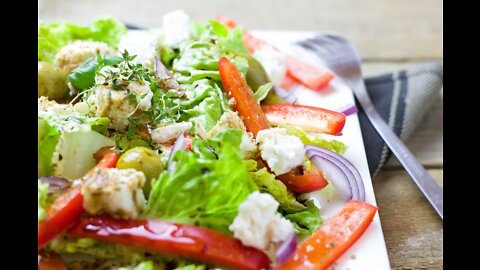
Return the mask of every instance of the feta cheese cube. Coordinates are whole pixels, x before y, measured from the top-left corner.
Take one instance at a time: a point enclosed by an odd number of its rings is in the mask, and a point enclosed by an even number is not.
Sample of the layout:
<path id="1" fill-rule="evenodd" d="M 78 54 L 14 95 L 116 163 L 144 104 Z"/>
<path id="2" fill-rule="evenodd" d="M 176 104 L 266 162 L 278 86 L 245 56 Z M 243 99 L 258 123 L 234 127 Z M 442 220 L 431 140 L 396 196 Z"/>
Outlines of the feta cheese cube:
<path id="1" fill-rule="evenodd" d="M 260 146 L 260 150 L 261 156 L 267 163 L 270 169 L 277 175 L 285 174 L 298 167 L 303 165 L 305 154 L 304 146 L 300 139 L 294 136 L 286 134 L 286 129 L 282 128 L 272 128 L 259 131 L 256 139 Z"/>
<path id="2" fill-rule="evenodd" d="M 133 169 L 125 169 L 121 170 L 114 168 L 96 168 L 91 176 L 86 179 L 82 186 L 82 194 L 84 198 L 83 206 L 88 213 L 94 215 L 103 214 L 107 214 L 117 218 L 128 219 L 134 219 L 138 216 L 146 201 L 142 188 L 146 180 L 144 173 Z"/>
<path id="3" fill-rule="evenodd" d="M 239 211 L 233 222 L 228 228 L 234 233 L 234 237 L 238 239 L 246 246 L 254 247 L 264 251 L 267 253 L 274 243 L 279 243 L 286 240 L 295 231 L 290 221 L 281 216 L 277 211 L 279 204 L 269 193 L 252 192 L 247 198 L 239 207 Z"/>

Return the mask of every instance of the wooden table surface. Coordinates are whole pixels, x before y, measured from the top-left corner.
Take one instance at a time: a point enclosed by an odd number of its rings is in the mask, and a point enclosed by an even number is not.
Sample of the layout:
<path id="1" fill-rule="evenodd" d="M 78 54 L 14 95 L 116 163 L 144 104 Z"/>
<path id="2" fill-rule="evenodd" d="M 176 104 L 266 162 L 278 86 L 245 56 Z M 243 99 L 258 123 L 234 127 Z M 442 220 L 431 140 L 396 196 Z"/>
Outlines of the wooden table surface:
<path id="1" fill-rule="evenodd" d="M 363 60 L 363 69 L 366 76 L 381 74 L 408 67 L 425 60 L 443 61 L 442 41 L 442 0 L 414 0 L 396 1 L 374 0 L 262 0 L 227 1 L 223 0 L 143 0 L 131 1 L 73 0 L 69 1 L 53 0 L 39 0 L 39 19 L 46 21 L 67 20 L 78 23 L 87 23 L 98 15 L 111 14 L 127 22 L 145 27 L 157 27 L 161 25 L 163 14 L 178 8 L 184 9 L 193 20 L 205 21 L 220 14 L 231 16 L 248 29 L 267 30 L 304 30 L 333 32 L 345 36 L 358 46 Z M 375 192 L 391 265 L 393 269 L 443 269 L 443 221 L 439 218 L 418 189 L 398 162 L 392 159 L 386 166 L 373 180 Z M 440 95 L 432 110 L 426 115 L 424 120 L 407 141 L 407 145 L 439 184 L 443 187 L 443 95 Z"/>

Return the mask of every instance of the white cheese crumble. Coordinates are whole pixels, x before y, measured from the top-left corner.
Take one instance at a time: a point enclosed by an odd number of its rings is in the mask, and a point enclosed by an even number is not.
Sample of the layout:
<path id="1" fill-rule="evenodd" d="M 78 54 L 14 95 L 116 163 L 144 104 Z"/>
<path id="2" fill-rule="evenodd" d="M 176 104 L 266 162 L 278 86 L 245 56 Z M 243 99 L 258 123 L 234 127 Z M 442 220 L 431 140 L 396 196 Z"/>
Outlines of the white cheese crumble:
<path id="1" fill-rule="evenodd" d="M 256 49 L 253 55 L 263 66 L 268 76 L 274 85 L 280 84 L 284 79 L 286 72 L 286 56 L 282 53 L 274 48 L 268 45 L 263 45 L 259 47 L 261 48 Z"/>
<path id="2" fill-rule="evenodd" d="M 190 35 L 190 19 L 188 15 L 185 11 L 181 10 L 176 10 L 171 12 L 164 15 L 163 20 L 162 29 L 164 36 L 164 42 L 168 45 L 172 45 L 183 41 L 188 39 Z"/>
<path id="3" fill-rule="evenodd" d="M 192 127 L 192 123 L 190 122 L 181 122 L 179 123 L 175 123 L 165 126 L 156 128 L 151 131 L 151 136 L 153 141 L 160 144 L 165 143 L 167 143 L 175 139 L 181 132 L 185 132 L 191 129 Z"/>
<path id="4" fill-rule="evenodd" d="M 304 146 L 300 139 L 294 136 L 286 134 L 286 129 L 282 128 L 272 128 L 259 131 L 256 139 L 260 146 L 261 157 L 267 162 L 270 169 L 277 175 L 284 174 L 299 166 L 303 165 L 305 153 Z"/>
<path id="5" fill-rule="evenodd" d="M 93 215 L 104 214 L 108 214 L 118 218 L 127 219 L 134 219 L 138 216 L 146 201 L 142 188 L 146 180 L 144 173 L 133 169 L 124 169 L 120 170 L 115 168 L 96 168 L 91 176 L 86 179 L 82 187 L 82 194 L 84 198 L 83 206 L 88 213 Z"/>
<path id="6" fill-rule="evenodd" d="M 277 211 L 279 204 L 269 193 L 252 192 L 247 198 L 239 207 L 239 211 L 233 222 L 228 228 L 234 233 L 234 237 L 238 239 L 246 246 L 254 247 L 268 253 L 268 251 L 274 243 L 279 243 L 286 240 L 295 231 L 290 221 L 281 216 Z"/>

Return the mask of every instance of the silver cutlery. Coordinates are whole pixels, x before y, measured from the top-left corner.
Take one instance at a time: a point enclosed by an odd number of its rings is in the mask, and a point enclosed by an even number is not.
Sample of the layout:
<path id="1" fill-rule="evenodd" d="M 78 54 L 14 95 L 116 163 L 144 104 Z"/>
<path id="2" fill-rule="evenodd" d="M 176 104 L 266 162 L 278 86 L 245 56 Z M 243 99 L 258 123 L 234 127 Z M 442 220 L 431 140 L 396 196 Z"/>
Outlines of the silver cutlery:
<path id="1" fill-rule="evenodd" d="M 429 174 L 386 123 L 375 108 L 366 90 L 361 71 L 361 59 L 355 46 L 345 39 L 338 36 L 327 34 L 319 34 L 312 38 L 298 42 L 297 44 L 316 53 L 334 73 L 344 81 L 352 90 L 358 102 L 363 109 L 367 117 L 377 131 L 390 149 L 409 174 L 413 180 L 443 220 L 443 191 Z"/>

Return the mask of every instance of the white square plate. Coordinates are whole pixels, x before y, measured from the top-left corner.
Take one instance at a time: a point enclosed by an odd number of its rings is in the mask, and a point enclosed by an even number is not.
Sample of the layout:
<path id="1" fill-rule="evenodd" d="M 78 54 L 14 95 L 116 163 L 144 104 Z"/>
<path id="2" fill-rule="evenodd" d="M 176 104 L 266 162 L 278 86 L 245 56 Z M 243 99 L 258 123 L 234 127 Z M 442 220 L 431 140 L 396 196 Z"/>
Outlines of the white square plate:
<path id="1" fill-rule="evenodd" d="M 339 258 L 332 268 L 336 270 L 380 270 L 391 269 L 379 217 L 377 212 L 370 226 L 356 243 Z M 366 202 L 376 206 L 375 198 L 364 147 L 361 131 L 357 114 L 348 116 L 341 136 L 332 136 L 328 137 L 344 142 L 348 148 L 344 156 L 357 168 L 363 179 L 366 192 Z M 334 78 L 328 87 L 319 94 L 300 86 L 295 93 L 298 104 L 314 106 L 338 111 L 354 103 L 353 91 L 339 78 Z M 252 31 L 252 35 L 266 41 L 282 51 L 292 55 L 314 66 L 325 69 L 321 59 L 314 54 L 297 46 L 293 46 L 294 42 L 314 36 L 315 32 L 283 31 Z M 344 202 L 339 198 L 329 202 L 324 201 L 315 193 L 311 193 L 312 197 L 318 199 L 320 203 L 320 211 L 322 218 L 326 220 L 340 209 Z"/>
<path id="2" fill-rule="evenodd" d="M 390 269 L 389 261 L 379 217 L 377 213 L 369 227 L 357 242 L 340 257 L 331 269 L 337 270 L 383 270 Z M 361 132 L 357 114 L 348 116 L 341 136 L 330 136 L 329 138 L 344 142 L 348 148 L 344 156 L 357 168 L 363 179 L 366 192 L 366 202 L 376 206 L 373 188 L 369 171 Z M 319 94 L 303 87 L 299 86 L 295 93 L 299 104 L 319 107 L 338 111 L 354 103 L 353 93 L 347 85 L 338 78 L 334 78 L 328 87 Z M 325 69 L 321 59 L 309 51 L 291 45 L 295 42 L 315 35 L 315 32 L 285 31 L 252 31 L 252 35 L 268 42 L 285 53 L 293 55 L 309 64 Z M 320 203 L 320 211 L 322 218 L 326 220 L 340 210 L 344 202 L 341 198 L 337 197 L 328 201 L 324 200 L 315 192 L 310 195 Z M 131 38 L 135 40 L 144 41 L 145 32 L 141 30 L 130 30 L 128 34 L 139 35 L 139 39 Z M 148 48 L 150 44 L 140 42 L 137 49 Z"/>

